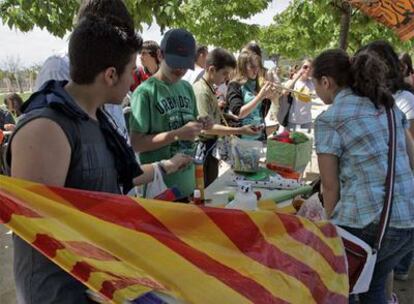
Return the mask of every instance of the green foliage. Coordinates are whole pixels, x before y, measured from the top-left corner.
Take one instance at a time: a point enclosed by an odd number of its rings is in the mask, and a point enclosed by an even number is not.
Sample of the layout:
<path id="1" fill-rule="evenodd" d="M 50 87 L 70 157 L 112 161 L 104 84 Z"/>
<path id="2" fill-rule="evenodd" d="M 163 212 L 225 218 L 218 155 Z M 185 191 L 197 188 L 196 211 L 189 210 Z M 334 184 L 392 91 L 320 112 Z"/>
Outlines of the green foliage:
<path id="1" fill-rule="evenodd" d="M 338 47 L 339 43 L 341 8 L 340 10 L 340 0 L 293 0 L 288 9 L 274 17 L 274 22 L 268 27 L 262 27 L 259 40 L 268 53 L 276 53 L 288 58 L 302 58 L 307 56 L 312 57 L 316 55 L 325 49 Z M 400 51 L 411 51 L 414 45 L 414 39 L 404 43 L 398 38 L 392 30 L 382 25 L 358 11 L 353 10 L 351 20 L 350 30 L 348 40 L 348 51 L 353 52 L 363 45 L 371 41 L 380 39 L 389 41 L 392 44 Z"/>
<path id="2" fill-rule="evenodd" d="M 138 30 L 142 30 L 143 24 L 151 24 L 154 20 L 163 30 L 167 27 L 184 27 L 191 31 L 199 42 L 209 44 L 222 46 L 234 50 L 238 49 L 247 42 L 258 36 L 260 30 L 257 25 L 248 25 L 240 20 L 246 19 L 265 9 L 271 0 L 156 0 L 124 0 L 134 18 Z M 0 5 L 0 14 L 3 24 L 7 24 L 10 28 L 15 27 L 24 32 L 31 30 L 35 25 L 47 30 L 54 35 L 62 37 L 72 30 L 75 16 L 81 0 L 1 0 Z"/>
<path id="3" fill-rule="evenodd" d="M 258 25 L 249 25 L 240 21 L 240 18 L 248 18 L 264 10 L 271 0 L 241 0 L 237 1 L 215 0 L 191 0 L 181 7 L 181 12 L 187 17 L 173 21 L 174 25 L 186 28 L 195 34 L 198 41 L 202 43 L 220 46 L 233 50 L 238 50 L 246 43 L 258 37 L 260 29 Z"/>
<path id="4" fill-rule="evenodd" d="M 73 21 L 73 17 L 79 6 L 78 1 L 54 0 L 55 1 L 29 0 L 3 0 L 0 4 L 0 16 L 4 24 L 6 24 L 11 28 L 14 26 L 20 30 L 26 32 L 32 29 L 36 25 L 43 29 L 46 29 L 53 34 L 62 38 L 72 26 Z"/>

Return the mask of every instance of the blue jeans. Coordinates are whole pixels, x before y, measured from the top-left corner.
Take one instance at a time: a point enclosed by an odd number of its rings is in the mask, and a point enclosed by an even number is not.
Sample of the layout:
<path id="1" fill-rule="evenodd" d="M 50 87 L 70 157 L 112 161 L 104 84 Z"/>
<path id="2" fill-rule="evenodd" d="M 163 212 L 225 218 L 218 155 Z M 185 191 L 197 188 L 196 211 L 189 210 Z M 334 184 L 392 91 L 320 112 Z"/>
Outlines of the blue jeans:
<path id="1" fill-rule="evenodd" d="M 394 273 L 397 274 L 408 274 L 410 267 L 414 260 L 414 250 L 410 252 L 397 264 L 397 265 L 394 269 Z"/>
<path id="2" fill-rule="evenodd" d="M 358 295 L 360 304 L 387 304 L 387 299 L 385 290 L 386 280 L 388 275 L 400 261 L 404 257 L 411 251 L 414 249 L 414 228 L 410 229 L 400 229 L 389 227 L 386 232 L 380 250 L 378 254 L 375 268 L 369 291 Z M 345 229 L 366 242 L 372 246 L 376 239 L 378 226 L 375 224 L 370 224 L 362 229 L 358 229 L 347 227 L 342 227 Z M 355 297 L 351 296 L 349 302 L 350 303 L 356 303 Z"/>

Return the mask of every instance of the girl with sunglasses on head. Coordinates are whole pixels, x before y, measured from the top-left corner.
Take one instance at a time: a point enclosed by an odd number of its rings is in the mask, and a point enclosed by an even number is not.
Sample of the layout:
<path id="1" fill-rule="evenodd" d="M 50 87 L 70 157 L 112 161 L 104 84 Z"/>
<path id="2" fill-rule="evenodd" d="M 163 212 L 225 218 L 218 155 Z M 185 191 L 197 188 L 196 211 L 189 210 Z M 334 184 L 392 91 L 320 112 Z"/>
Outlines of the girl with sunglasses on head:
<path id="1" fill-rule="evenodd" d="M 294 75 L 285 85 L 286 88 L 291 89 L 303 93 L 303 95 L 296 93 L 290 93 L 287 91 L 284 92 L 285 95 L 291 94 L 293 100 L 291 108 L 289 112 L 288 123 L 287 128 L 291 130 L 295 131 L 298 127 L 306 129 L 310 132 L 312 126 L 311 103 L 311 99 L 310 95 L 314 93 L 314 87 L 312 82 L 310 78 L 311 74 L 311 67 L 312 61 L 308 59 L 305 59 L 302 64 L 301 68 Z"/>

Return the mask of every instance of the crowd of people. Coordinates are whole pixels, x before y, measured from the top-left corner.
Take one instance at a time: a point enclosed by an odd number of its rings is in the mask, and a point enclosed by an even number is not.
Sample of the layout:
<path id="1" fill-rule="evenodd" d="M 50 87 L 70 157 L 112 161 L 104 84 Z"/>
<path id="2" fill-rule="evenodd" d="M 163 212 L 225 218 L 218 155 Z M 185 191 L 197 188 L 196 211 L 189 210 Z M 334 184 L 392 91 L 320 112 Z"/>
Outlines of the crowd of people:
<path id="1" fill-rule="evenodd" d="M 134 29 L 134 22 L 122 0 L 82 0 L 75 27 L 70 37 L 67 53 L 48 58 L 40 71 L 36 83 L 36 92 L 24 103 L 17 94 L 7 95 L 4 101 L 6 109 L 0 109 L 0 128 L 12 132 L 6 157 L 10 176 L 52 185 L 120 194 L 126 194 L 136 186 L 151 183 L 156 169 L 162 170 L 165 185 L 179 189 L 179 201 L 186 202 L 195 189 L 195 169 L 193 159 L 197 145 L 202 145 L 206 152 L 204 164 L 205 186 L 210 185 L 218 176 L 219 161 L 211 153 L 219 136 L 235 135 L 247 140 L 265 140 L 275 129 L 266 128 L 267 118 L 279 119 L 279 124 L 290 130 L 303 129 L 314 132 L 322 185 L 324 206 L 331 221 L 371 244 L 374 240 L 385 194 L 385 176 L 388 164 L 389 134 L 386 112 L 391 108 L 395 114 L 397 150 L 395 158 L 395 181 L 392 211 L 384 242 L 379 254 L 371 286 L 367 293 L 358 295 L 360 303 L 385 303 L 395 301 L 395 295 L 386 292 L 387 280 L 394 269 L 396 279 L 406 279 L 413 260 L 414 244 L 414 150 L 413 146 L 414 126 L 414 73 L 410 56 L 404 53 L 399 57 L 391 45 L 380 40 L 366 45 L 352 55 L 338 49 L 324 51 L 314 59 L 305 58 L 300 66 L 294 67 L 287 80 L 281 79 L 277 68 L 266 70 L 263 66 L 262 52 L 257 43 L 248 43 L 237 56 L 222 48 L 209 49 L 197 44 L 192 34 L 184 29 L 172 29 L 166 32 L 160 44 L 150 40 L 144 42 Z M 14 236 L 14 272 L 19 303 L 92 303 L 85 292 L 87 288 L 35 250 L 18 236 Z M 314 94 L 330 107 L 313 121 L 311 110 Z M 289 108 L 281 119 L 278 113 L 286 99 Z M 138 54 L 141 65 L 136 67 Z M 350 304 L 356 300 L 350 296 Z"/>

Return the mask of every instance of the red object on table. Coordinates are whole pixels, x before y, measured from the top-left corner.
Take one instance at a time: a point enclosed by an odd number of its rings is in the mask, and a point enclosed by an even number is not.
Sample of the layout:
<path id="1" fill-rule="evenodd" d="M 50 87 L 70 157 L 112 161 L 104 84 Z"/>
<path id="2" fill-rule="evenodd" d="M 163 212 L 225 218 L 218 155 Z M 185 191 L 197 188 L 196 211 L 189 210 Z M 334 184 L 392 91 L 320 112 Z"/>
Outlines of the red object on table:
<path id="1" fill-rule="evenodd" d="M 271 138 L 270 139 L 281 142 L 288 143 L 293 143 L 293 141 L 290 137 L 290 133 L 287 131 L 285 131 Z"/>
<path id="2" fill-rule="evenodd" d="M 300 173 L 295 171 L 291 168 L 278 165 L 275 163 L 268 163 L 266 166 L 268 169 L 273 171 L 277 173 L 283 177 L 289 179 L 293 179 L 298 180 L 300 177 Z"/>

